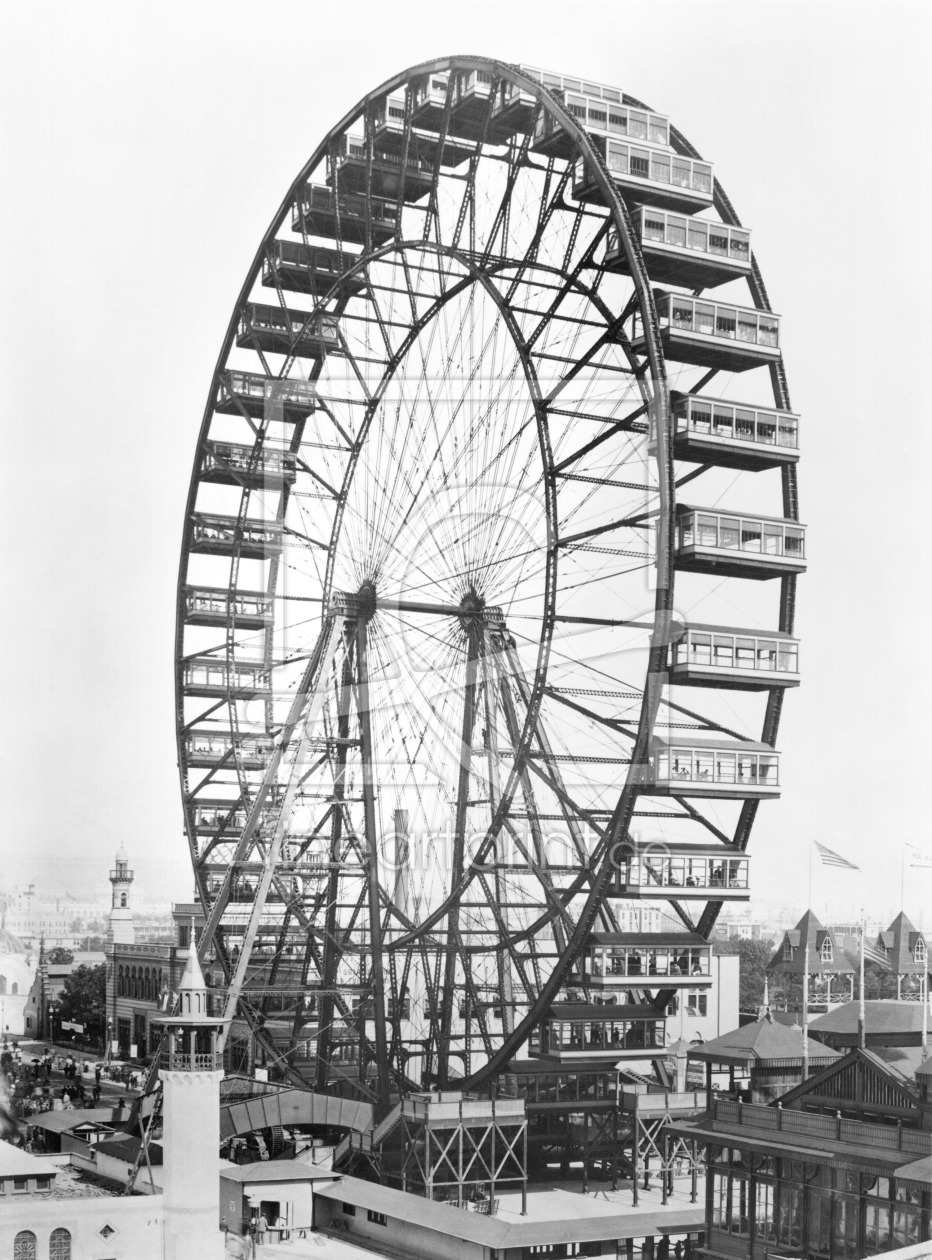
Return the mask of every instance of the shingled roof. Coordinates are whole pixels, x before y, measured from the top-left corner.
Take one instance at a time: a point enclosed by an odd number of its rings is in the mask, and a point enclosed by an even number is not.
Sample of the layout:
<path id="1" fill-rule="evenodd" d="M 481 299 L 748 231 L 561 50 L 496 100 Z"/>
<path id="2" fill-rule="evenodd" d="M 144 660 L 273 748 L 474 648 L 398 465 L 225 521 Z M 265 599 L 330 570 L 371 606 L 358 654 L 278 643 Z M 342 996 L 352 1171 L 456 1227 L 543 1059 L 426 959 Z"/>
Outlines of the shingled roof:
<path id="1" fill-rule="evenodd" d="M 806 969 L 806 945 L 808 941 L 808 974 L 813 975 L 822 974 L 853 975 L 855 970 L 830 930 L 821 923 L 811 910 L 807 910 L 794 929 L 787 930 L 773 956 L 767 964 L 766 971 L 771 974 L 780 973 L 802 976 Z"/>
<path id="2" fill-rule="evenodd" d="M 885 931 L 881 931 L 878 935 L 876 943 L 879 948 L 884 950 L 887 956 L 887 964 L 892 972 L 899 975 L 912 974 L 921 974 L 928 969 L 928 958 L 927 943 L 922 933 L 917 930 L 905 914 L 901 912 Z"/>
<path id="3" fill-rule="evenodd" d="M 803 1040 L 800 1028 L 776 1022 L 767 1014 L 753 1023 L 749 1023 L 704 1044 L 691 1047 L 688 1054 L 689 1059 L 714 1063 L 741 1064 L 760 1064 L 775 1067 L 790 1067 L 801 1066 L 803 1061 Z M 810 1062 L 824 1064 L 840 1057 L 837 1051 L 810 1038 L 808 1042 Z"/>

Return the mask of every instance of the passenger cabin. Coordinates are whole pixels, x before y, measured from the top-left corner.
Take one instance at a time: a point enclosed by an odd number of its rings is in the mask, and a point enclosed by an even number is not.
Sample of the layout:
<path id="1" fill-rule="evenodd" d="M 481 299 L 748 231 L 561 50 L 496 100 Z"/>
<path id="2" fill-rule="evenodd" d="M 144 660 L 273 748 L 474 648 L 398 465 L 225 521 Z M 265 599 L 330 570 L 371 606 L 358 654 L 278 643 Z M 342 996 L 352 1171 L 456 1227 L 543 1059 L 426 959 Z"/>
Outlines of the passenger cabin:
<path id="1" fill-rule="evenodd" d="M 645 145 L 609 139 L 598 142 L 603 151 L 609 176 L 629 203 L 644 204 L 689 215 L 697 214 L 713 205 L 713 183 L 712 168 L 709 163 L 675 154 L 668 150 L 651 148 Z M 576 160 L 574 171 L 573 195 L 576 200 L 602 202 L 602 195 L 589 164 L 581 157 Z"/>
<path id="2" fill-rule="evenodd" d="M 232 801 L 210 800 L 198 800 L 193 811 L 194 828 L 198 835 L 214 836 L 225 833 L 239 834 L 244 830 L 247 819 L 247 811 L 242 805 Z"/>
<path id="3" fill-rule="evenodd" d="M 268 244 L 263 264 L 262 283 L 265 287 L 281 288 L 288 291 L 306 293 L 321 298 L 331 293 L 342 298 L 358 293 L 365 287 L 365 279 L 359 274 L 346 274 L 357 261 L 357 256 L 333 249 L 286 240 L 274 240 Z"/>
<path id="4" fill-rule="evenodd" d="M 673 451 L 675 459 L 749 471 L 758 471 L 797 462 L 799 458 L 799 417 L 792 413 L 753 405 L 732 403 L 696 395 L 684 394 L 674 391 L 671 396 L 674 426 Z"/>
<path id="5" fill-rule="evenodd" d="M 694 623 L 682 627 L 681 633 L 672 643 L 670 655 L 670 683 L 704 687 L 726 687 L 747 691 L 762 691 L 777 687 L 793 687 L 799 685 L 799 641 L 780 631 L 744 630 L 706 624 Z"/>
<path id="6" fill-rule="evenodd" d="M 534 1058 L 547 1058 L 566 1063 L 642 1059 L 663 1050 L 665 1043 L 665 1019 L 663 1013 L 651 1005 L 610 1003 L 602 1004 L 565 1002 L 554 1004 L 548 1013 L 531 1032 L 528 1051 Z"/>
<path id="7" fill-rule="evenodd" d="M 631 108 L 620 103 L 620 93 L 613 89 L 603 89 L 612 93 L 612 98 L 603 97 L 601 89 L 598 96 L 584 94 L 563 86 L 558 92 L 565 110 L 585 131 L 602 140 L 601 150 L 604 156 L 604 142 L 609 138 L 630 139 L 637 143 L 669 147 L 669 121 L 665 117 L 643 109 Z M 575 155 L 575 144 L 570 135 L 558 120 L 548 112 L 542 112 L 536 120 L 532 149 L 546 156 L 570 159 Z M 597 85 L 583 84 L 583 92 Z"/>
<path id="8" fill-rule="evenodd" d="M 376 107 L 372 120 L 374 150 L 379 154 L 390 154 L 395 162 L 407 155 L 408 161 L 417 160 L 423 163 L 435 164 L 438 160 L 441 166 L 454 167 L 467 160 L 473 150 L 473 146 L 464 144 L 453 135 L 450 126 L 444 133 L 442 127 L 435 131 L 409 127 L 405 119 L 405 98 L 401 96 L 388 96 Z"/>
<path id="9" fill-rule="evenodd" d="M 219 374 L 214 410 L 218 413 L 249 416 L 256 419 L 267 418 L 283 422 L 296 423 L 314 411 L 317 404 L 317 392 L 314 383 L 296 379 L 269 377 L 260 373 L 226 370 Z"/>
<path id="10" fill-rule="evenodd" d="M 760 580 L 803 572 L 805 568 L 805 528 L 797 522 L 781 518 L 754 517 L 731 512 L 699 509 L 677 504 L 675 562 L 677 570 Z"/>
<path id="11" fill-rule="evenodd" d="M 632 215 L 634 226 L 651 279 L 691 289 L 706 289 L 737 279 L 745 278 L 751 274 L 750 234 L 749 230 L 642 205 Z M 628 274 L 630 270 L 616 227 L 612 224 L 607 233 L 605 266 L 609 270 Z"/>
<path id="12" fill-rule="evenodd" d="M 339 349 L 339 319 L 333 315 L 285 309 L 277 305 L 268 305 L 249 302 L 245 304 L 241 311 L 236 343 L 238 347 L 320 360 L 327 354 Z"/>
<path id="13" fill-rule="evenodd" d="M 248 699 L 271 696 L 271 684 L 268 668 L 256 663 L 234 661 L 231 666 L 225 658 L 209 657 L 193 657 L 186 660 L 183 667 L 183 687 L 186 695 L 205 697 L 226 697 L 230 695 L 239 699 Z"/>
<path id="14" fill-rule="evenodd" d="M 780 795 L 779 772 L 779 753 L 771 746 L 760 742 L 689 737 L 668 740 L 655 735 L 652 743 L 646 791 L 653 796 L 707 797 L 715 799 L 740 800 L 776 798 Z"/>
<path id="15" fill-rule="evenodd" d="M 487 123 L 490 118 L 493 92 L 493 75 L 487 70 L 472 70 L 458 74 L 457 78 L 449 128 L 452 134 L 478 141 L 484 133 L 488 134 Z"/>
<path id="16" fill-rule="evenodd" d="M 274 620 L 273 601 L 265 592 L 231 591 L 227 588 L 189 586 L 184 587 L 185 624 L 199 626 L 226 627 L 232 618 L 233 627 L 247 629 L 261 629 L 272 625 Z"/>
<path id="17" fill-rule="evenodd" d="M 701 845 L 672 842 L 636 843 L 624 846 L 615 863 L 616 870 L 608 896 L 637 900 L 722 900 L 737 901 L 749 899 L 749 860 L 746 854 L 738 853 L 723 845 Z"/>
<path id="18" fill-rule="evenodd" d="M 413 85 L 411 118 L 414 126 L 431 130 L 439 129 L 446 109 L 449 72 L 444 71 L 426 75 Z"/>
<path id="19" fill-rule="evenodd" d="M 284 484 L 293 484 L 296 478 L 296 455 L 290 450 L 266 446 L 258 447 L 208 440 L 205 444 L 199 480 L 212 483 L 247 486 L 253 488 L 279 488 Z"/>
<path id="20" fill-rule="evenodd" d="M 190 767 L 214 769 L 224 763 L 232 767 L 240 763 L 244 769 L 264 770 L 275 748 L 274 736 L 262 733 L 200 727 L 193 727 L 185 733 L 185 749 L 188 763 Z"/>
<path id="21" fill-rule="evenodd" d="M 404 202 L 412 203 L 429 194 L 433 183 L 434 171 L 433 163 L 418 157 L 409 150 L 405 158 L 402 154 L 374 153 L 370 162 L 363 137 L 347 136 L 345 140 L 345 152 L 328 159 L 327 183 L 341 192 L 358 193 L 396 201 L 400 197 Z"/>
<path id="22" fill-rule="evenodd" d="M 292 231 L 321 239 L 367 245 L 367 223 L 373 246 L 383 245 L 395 236 L 397 229 L 396 200 L 388 201 L 375 197 L 366 197 L 342 194 L 337 197 L 331 187 L 307 183 L 297 195 L 292 215 Z"/>
<path id="23" fill-rule="evenodd" d="M 195 553 L 227 556 L 236 554 L 243 558 L 263 559 L 272 556 L 280 555 L 282 550 L 282 530 L 279 524 L 246 519 L 241 525 L 237 518 L 224 516 L 195 513 L 192 518 L 193 523 L 191 549 Z"/>
<path id="24" fill-rule="evenodd" d="M 670 360 L 714 369 L 738 372 L 778 362 L 781 356 L 779 341 L 779 316 L 764 311 L 656 290 L 654 294 L 660 326 L 661 340 L 665 357 Z M 636 352 L 644 353 L 645 341 L 639 312 L 635 315 L 632 345 Z"/>
<path id="25" fill-rule="evenodd" d="M 517 134 L 527 134 L 532 128 L 538 105 L 537 97 L 531 92 L 512 82 L 503 81 L 495 97 L 487 138 L 492 143 L 504 143 Z"/>
<path id="26" fill-rule="evenodd" d="M 603 990 L 683 987 L 698 988 L 711 986 L 711 945 L 695 932 L 658 932 L 654 933 L 594 933 L 589 936 L 583 958 L 583 984 L 594 989 Z"/>

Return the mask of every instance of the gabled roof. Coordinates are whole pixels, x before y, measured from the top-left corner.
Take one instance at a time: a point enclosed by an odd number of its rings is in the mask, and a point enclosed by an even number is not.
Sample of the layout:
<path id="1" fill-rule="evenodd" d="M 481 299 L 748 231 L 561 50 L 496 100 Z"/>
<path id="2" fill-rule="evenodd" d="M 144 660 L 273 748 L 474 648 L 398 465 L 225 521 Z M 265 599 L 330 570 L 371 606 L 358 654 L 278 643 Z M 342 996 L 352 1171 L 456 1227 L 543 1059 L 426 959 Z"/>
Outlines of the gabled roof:
<path id="1" fill-rule="evenodd" d="M 843 1057 L 823 1068 L 784 1094 L 780 1100 L 782 1106 L 787 1107 L 808 1097 L 817 1097 L 820 1101 L 828 1098 L 849 1110 L 859 1106 L 872 1113 L 881 1110 L 912 1113 L 918 1118 L 920 1114 L 917 1095 L 902 1074 L 871 1051 L 856 1047 Z"/>
<path id="2" fill-rule="evenodd" d="M 772 1066 L 803 1066 L 803 1039 L 799 1028 L 776 1022 L 765 1016 L 752 1023 L 746 1024 L 702 1045 L 690 1047 L 688 1057 L 693 1060 L 715 1063 L 744 1064 L 768 1064 Z M 809 1062 L 824 1063 L 839 1058 L 838 1052 L 809 1038 Z"/>
<path id="3" fill-rule="evenodd" d="M 807 910 L 795 928 L 785 932 L 775 952 L 765 968 L 768 973 L 782 973 L 802 976 L 806 968 L 806 946 L 808 942 L 808 974 L 854 974 L 855 969 L 848 960 L 830 929 L 823 926 L 811 910 Z M 827 938 L 832 944 L 832 961 L 822 959 L 822 947 Z M 791 957 L 785 958 L 787 942 L 791 949 Z"/>

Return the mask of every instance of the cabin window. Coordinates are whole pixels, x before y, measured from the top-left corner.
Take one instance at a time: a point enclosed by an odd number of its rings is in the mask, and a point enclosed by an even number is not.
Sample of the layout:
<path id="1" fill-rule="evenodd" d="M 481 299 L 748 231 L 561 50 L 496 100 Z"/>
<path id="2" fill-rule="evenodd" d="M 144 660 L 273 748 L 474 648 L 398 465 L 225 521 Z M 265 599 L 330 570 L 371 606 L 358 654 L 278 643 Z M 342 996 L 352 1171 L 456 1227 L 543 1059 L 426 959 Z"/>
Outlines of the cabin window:
<path id="1" fill-rule="evenodd" d="M 702 304 L 697 304 L 696 310 L 697 314 L 697 331 L 702 334 L 711 336 L 714 332 L 714 322 L 715 308 L 710 305 Z"/>
<path id="2" fill-rule="evenodd" d="M 715 334 L 720 337 L 734 339 L 736 335 L 736 311 L 725 308 L 716 308 L 715 329 Z"/>
<path id="3" fill-rule="evenodd" d="M 736 423 L 735 427 L 736 429 L 735 436 L 740 440 L 747 441 L 751 441 L 755 440 L 755 414 L 750 411 L 737 409 L 735 413 Z"/>
<path id="4" fill-rule="evenodd" d="M 663 144 L 668 144 L 668 125 L 665 120 L 651 115 L 649 123 L 649 137 L 652 142 Z"/>
<path id="5" fill-rule="evenodd" d="M 627 117 L 624 113 L 612 110 L 609 110 L 608 117 L 608 126 L 610 131 L 625 133 L 627 132 Z"/>
<path id="6" fill-rule="evenodd" d="M 690 222 L 688 230 L 688 243 L 691 248 L 703 251 L 708 253 L 708 239 L 709 233 L 707 228 L 703 224 Z"/>
<path id="7" fill-rule="evenodd" d="M 648 139 L 648 121 L 646 115 L 633 111 L 629 111 L 629 134 L 640 139 Z"/>
<path id="8" fill-rule="evenodd" d="M 644 222 L 644 238 L 649 240 L 664 241 L 664 219 L 649 215 L 645 215 Z"/>
<path id="9" fill-rule="evenodd" d="M 608 165 L 610 170 L 623 174 L 628 174 L 628 151 L 626 147 L 610 143 L 608 145 Z"/>
<path id="10" fill-rule="evenodd" d="M 712 428 L 712 412 L 705 405 L 693 404 L 691 415 L 693 428 L 700 433 L 710 433 Z"/>
<path id="11" fill-rule="evenodd" d="M 739 549 L 740 541 L 740 527 L 737 519 L 723 517 L 720 520 L 720 530 L 719 547 L 726 549 Z"/>
<path id="12" fill-rule="evenodd" d="M 670 164 L 669 156 L 660 154 L 653 156 L 652 165 L 652 178 L 658 182 L 671 183 Z"/>
<path id="13" fill-rule="evenodd" d="M 758 327 L 757 317 L 755 313 L 741 311 L 738 316 L 738 339 L 750 343 L 756 343 L 757 339 Z"/>
<path id="14" fill-rule="evenodd" d="M 672 164 L 672 183 L 680 187 L 689 188 L 691 184 L 691 165 L 688 161 L 681 159 L 673 159 Z"/>
<path id="15" fill-rule="evenodd" d="M 755 668 L 755 642 L 753 639 L 741 638 L 736 639 L 736 656 L 735 663 L 738 668 L 751 669 Z"/>
<path id="16" fill-rule="evenodd" d="M 630 175 L 642 178 L 649 178 L 650 174 L 649 154 L 643 150 L 632 149 L 630 155 Z"/>
<path id="17" fill-rule="evenodd" d="M 761 548 L 761 526 L 758 522 L 744 520 L 742 523 L 742 537 L 741 546 L 744 551 L 760 552 Z"/>
<path id="18" fill-rule="evenodd" d="M 749 258 L 749 238 L 747 235 L 732 231 L 730 241 L 730 254 L 741 262 L 747 262 Z"/>
<path id="19" fill-rule="evenodd" d="M 567 108 L 569 113 L 574 117 L 581 120 L 584 124 L 586 121 L 586 102 L 583 98 L 567 96 Z"/>
<path id="20" fill-rule="evenodd" d="M 715 653 L 714 654 L 714 662 L 716 667 L 723 668 L 731 668 L 734 663 L 734 644 L 731 638 L 716 636 L 714 642 Z"/>
<path id="21" fill-rule="evenodd" d="M 733 435 L 733 417 L 730 409 L 727 410 L 717 407 L 714 410 L 714 419 L 713 432 L 714 436 L 721 438 L 731 438 Z"/>
<path id="22" fill-rule="evenodd" d="M 686 219 L 672 218 L 667 219 L 666 234 L 666 239 L 668 243 L 678 246 L 685 246 L 686 242 Z"/>
<path id="23" fill-rule="evenodd" d="M 710 228 L 709 233 L 709 252 L 718 255 L 727 255 L 728 249 L 728 236 L 724 229 L 714 228 Z"/>
<path id="24" fill-rule="evenodd" d="M 607 114 L 604 106 L 595 107 L 590 104 L 588 112 L 590 125 L 601 130 L 606 129 Z"/>

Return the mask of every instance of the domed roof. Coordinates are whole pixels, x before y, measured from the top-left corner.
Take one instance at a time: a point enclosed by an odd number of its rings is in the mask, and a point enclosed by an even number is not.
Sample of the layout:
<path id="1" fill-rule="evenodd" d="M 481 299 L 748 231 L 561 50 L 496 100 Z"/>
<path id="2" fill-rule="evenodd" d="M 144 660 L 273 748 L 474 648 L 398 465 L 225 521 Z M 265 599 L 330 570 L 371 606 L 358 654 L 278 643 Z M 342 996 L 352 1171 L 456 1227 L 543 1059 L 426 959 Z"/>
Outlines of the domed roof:
<path id="1" fill-rule="evenodd" d="M 16 936 L 4 927 L 0 927 L 0 955 L 19 954 L 25 954 L 28 952 L 24 943 Z"/>
<path id="2" fill-rule="evenodd" d="M 128 857 L 125 848 L 122 842 L 116 854 L 115 861 L 118 862 L 128 862 Z"/>

